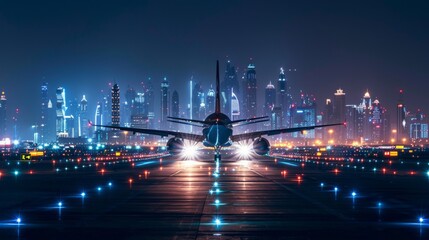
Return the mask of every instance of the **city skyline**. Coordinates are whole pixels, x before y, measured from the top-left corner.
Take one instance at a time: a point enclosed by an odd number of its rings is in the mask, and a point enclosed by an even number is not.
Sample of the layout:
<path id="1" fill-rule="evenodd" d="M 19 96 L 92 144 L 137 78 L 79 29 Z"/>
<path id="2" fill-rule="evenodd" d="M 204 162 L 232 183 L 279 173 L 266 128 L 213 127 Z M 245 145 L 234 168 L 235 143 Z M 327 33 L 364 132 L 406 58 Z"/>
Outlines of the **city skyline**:
<path id="1" fill-rule="evenodd" d="M 40 3 L 1 3 L 0 28 L 4 37 L 0 41 L 2 53 L 0 57 L 0 87 L 6 94 L 9 117 L 13 117 L 14 109 L 20 109 L 18 123 L 24 131 L 30 131 L 31 126 L 39 122 L 41 109 L 29 96 L 36 96 L 40 102 L 40 85 L 48 81 L 51 94 L 58 87 L 63 87 L 79 101 L 84 94 L 87 98 L 90 120 L 99 100 L 95 98 L 101 89 L 108 90 L 108 82 L 117 83 L 125 90 L 129 86 L 137 88 L 140 82 L 153 78 L 154 93 L 159 94 L 161 80 L 166 77 L 170 83 L 170 90 L 178 90 L 181 106 L 187 102 L 186 93 L 189 88 L 182 83 L 192 77 L 207 91 L 214 81 L 213 62 L 217 59 L 224 63 L 228 58 L 236 68 L 239 83 L 250 62 L 256 66 L 258 103 L 264 103 L 264 88 L 270 81 L 276 86 L 280 67 L 284 67 L 286 76 L 295 95 L 301 90 L 315 95 L 318 106 L 322 106 L 326 98 L 332 98 L 332 92 L 340 88 L 347 93 L 346 104 L 356 104 L 368 88 L 374 98 L 380 99 L 393 116 L 400 88 L 404 90 L 404 102 L 409 110 L 415 112 L 420 108 L 424 114 L 428 112 L 429 99 L 425 97 L 425 82 L 429 74 L 425 66 L 429 56 L 427 42 L 429 34 L 423 31 L 429 22 L 426 13 L 427 5 L 419 3 L 352 3 L 332 2 L 328 4 L 315 2 L 310 6 L 303 3 L 273 1 L 268 3 L 231 1 L 226 9 L 217 1 L 202 3 L 193 0 L 181 3 L 143 1 L 118 5 L 114 1 L 101 4 L 77 2 L 61 4 L 51 1 Z M 159 109 L 159 97 L 155 97 L 155 109 Z M 241 18 L 240 12 L 248 13 Z M 264 109 L 257 109 L 261 115 Z"/>

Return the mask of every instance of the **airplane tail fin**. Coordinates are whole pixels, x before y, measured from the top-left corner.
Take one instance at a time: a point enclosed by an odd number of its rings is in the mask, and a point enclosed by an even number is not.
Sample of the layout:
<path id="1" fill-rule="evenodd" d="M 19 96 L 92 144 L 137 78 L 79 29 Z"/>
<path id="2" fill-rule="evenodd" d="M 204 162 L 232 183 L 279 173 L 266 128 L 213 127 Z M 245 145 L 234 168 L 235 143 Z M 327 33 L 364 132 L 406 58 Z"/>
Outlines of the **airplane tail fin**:
<path id="1" fill-rule="evenodd" d="M 216 70 L 216 90 L 215 109 L 215 113 L 219 113 L 221 112 L 220 105 L 220 89 L 219 72 L 219 62 L 217 59 Z"/>

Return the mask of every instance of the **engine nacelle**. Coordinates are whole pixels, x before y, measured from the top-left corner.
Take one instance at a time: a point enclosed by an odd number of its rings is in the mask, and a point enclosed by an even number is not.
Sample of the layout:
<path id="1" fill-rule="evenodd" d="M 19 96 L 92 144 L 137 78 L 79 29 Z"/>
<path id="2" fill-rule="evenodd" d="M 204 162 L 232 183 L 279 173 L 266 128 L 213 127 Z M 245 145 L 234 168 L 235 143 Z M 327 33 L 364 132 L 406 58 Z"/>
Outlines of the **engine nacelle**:
<path id="1" fill-rule="evenodd" d="M 268 140 L 264 138 L 258 138 L 260 139 L 256 139 L 253 143 L 253 148 L 256 154 L 261 155 L 267 155 L 269 153 L 270 149 L 270 144 Z"/>
<path id="2" fill-rule="evenodd" d="M 175 154 L 180 154 L 183 148 L 184 144 L 182 140 L 177 138 L 172 138 L 168 140 L 167 145 L 167 150 L 168 150 L 170 154 L 177 155 Z"/>

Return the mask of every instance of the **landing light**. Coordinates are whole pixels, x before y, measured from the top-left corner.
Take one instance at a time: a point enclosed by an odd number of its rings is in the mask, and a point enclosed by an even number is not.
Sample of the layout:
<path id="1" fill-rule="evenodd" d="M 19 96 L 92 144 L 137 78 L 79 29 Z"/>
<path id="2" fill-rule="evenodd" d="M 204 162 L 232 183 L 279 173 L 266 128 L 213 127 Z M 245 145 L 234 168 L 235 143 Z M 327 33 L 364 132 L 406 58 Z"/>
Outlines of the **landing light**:
<path id="1" fill-rule="evenodd" d="M 238 154 L 239 158 L 248 158 L 250 157 L 252 153 L 253 147 L 251 144 L 247 143 L 238 143 L 237 146 L 236 153 Z"/>
<path id="2" fill-rule="evenodd" d="M 192 144 L 185 144 L 183 147 L 181 156 L 182 155 L 185 159 L 195 159 L 198 155 L 198 147 L 196 145 Z"/>

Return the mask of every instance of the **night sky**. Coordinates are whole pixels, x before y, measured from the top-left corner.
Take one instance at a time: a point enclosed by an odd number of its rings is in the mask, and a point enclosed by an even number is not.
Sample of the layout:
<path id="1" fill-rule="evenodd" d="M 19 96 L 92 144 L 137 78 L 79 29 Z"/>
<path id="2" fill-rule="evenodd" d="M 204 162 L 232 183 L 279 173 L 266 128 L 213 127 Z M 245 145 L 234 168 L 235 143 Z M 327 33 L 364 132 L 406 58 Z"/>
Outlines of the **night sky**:
<path id="1" fill-rule="evenodd" d="M 149 77 L 153 78 L 158 95 L 160 81 L 165 76 L 170 80 L 172 90 L 178 89 L 183 104 L 185 100 L 184 82 L 193 76 L 196 81 L 201 81 L 205 90 L 215 79 L 215 60 L 220 59 L 222 72 L 227 56 L 239 69 L 239 78 L 251 57 L 256 66 L 258 85 L 262 89 L 271 81 L 277 80 L 280 67 L 298 69 L 287 75 L 294 94 L 301 90 L 315 94 L 320 105 L 340 87 L 345 90 L 347 104 L 358 104 L 366 89 L 392 112 L 401 88 L 405 91 L 405 102 L 411 112 L 421 108 L 426 114 L 429 110 L 429 4 L 424 2 L 400 1 L 283 1 L 156 1 L 0 1 L 0 87 L 6 91 L 9 109 L 21 108 L 21 133 L 38 121 L 40 114 L 40 84 L 47 80 L 52 97 L 57 86 L 64 86 L 71 95 L 81 98 L 83 94 L 87 94 L 91 115 L 99 98 L 96 93 L 107 88 L 107 83 L 117 81 L 123 93 L 128 85 L 138 89 L 139 83 Z M 264 91 L 259 90 L 259 95 L 262 102 Z"/>

